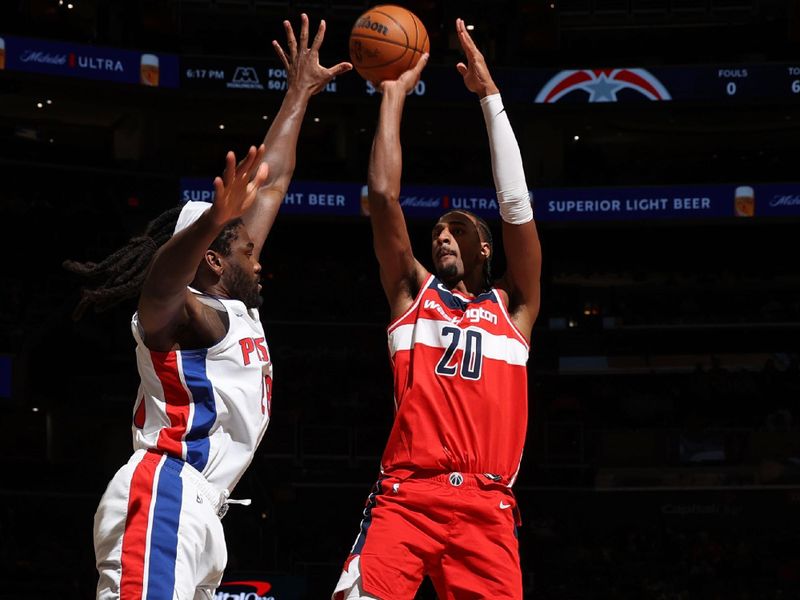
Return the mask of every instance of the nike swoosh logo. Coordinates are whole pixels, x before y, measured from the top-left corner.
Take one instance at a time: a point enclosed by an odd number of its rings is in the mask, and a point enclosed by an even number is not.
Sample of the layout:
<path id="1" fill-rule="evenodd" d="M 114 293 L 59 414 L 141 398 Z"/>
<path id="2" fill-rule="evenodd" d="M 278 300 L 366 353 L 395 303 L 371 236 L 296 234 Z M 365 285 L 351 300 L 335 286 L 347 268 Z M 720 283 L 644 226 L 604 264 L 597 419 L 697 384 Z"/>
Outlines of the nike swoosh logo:
<path id="1" fill-rule="evenodd" d="M 437 285 L 438 289 L 449 294 L 459 300 L 463 302 L 470 302 L 470 299 L 465 297 L 458 293 L 455 293 L 451 290 L 447 288 L 441 283 Z"/>
<path id="2" fill-rule="evenodd" d="M 501 501 L 499 505 L 500 509 L 506 509 L 512 506 L 511 505 L 511 504 Z"/>

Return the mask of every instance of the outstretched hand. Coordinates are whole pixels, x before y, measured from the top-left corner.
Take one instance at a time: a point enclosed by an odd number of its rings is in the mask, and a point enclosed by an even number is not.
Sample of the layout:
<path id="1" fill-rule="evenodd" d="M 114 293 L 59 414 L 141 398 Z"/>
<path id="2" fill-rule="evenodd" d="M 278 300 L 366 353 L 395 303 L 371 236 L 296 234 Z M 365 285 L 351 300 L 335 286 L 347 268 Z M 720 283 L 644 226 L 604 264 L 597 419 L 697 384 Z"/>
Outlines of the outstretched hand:
<path id="1" fill-rule="evenodd" d="M 427 64 L 429 57 L 429 53 L 424 53 L 417 62 L 415 66 L 405 71 L 395 80 L 385 80 L 381 82 L 376 86 L 381 93 L 385 93 L 394 88 L 406 95 L 412 91 L 420 80 L 422 71 Z"/>
<path id="2" fill-rule="evenodd" d="M 234 151 L 229 151 L 226 156 L 226 167 L 222 176 L 214 179 L 215 198 L 210 212 L 215 221 L 219 224 L 223 224 L 242 215 L 252 205 L 256 198 L 258 189 L 266 182 L 269 170 L 267 163 L 263 162 L 266 147 L 262 144 L 258 149 L 251 146 L 245 158 L 237 165 Z"/>
<path id="3" fill-rule="evenodd" d="M 308 44 L 309 34 L 309 18 L 304 12 L 301 16 L 301 23 L 299 45 L 290 22 L 286 19 L 283 24 L 286 31 L 288 55 L 277 41 L 273 40 L 272 44 L 287 71 L 289 88 L 295 87 L 314 95 L 324 89 L 328 82 L 335 77 L 352 69 L 352 64 L 348 62 L 341 62 L 329 68 L 323 67 L 319 62 L 319 49 L 324 39 L 326 27 L 325 19 L 321 21 L 310 48 Z"/>
<path id="4" fill-rule="evenodd" d="M 460 61 L 456 66 L 458 72 L 462 75 L 466 88 L 482 97 L 500 92 L 499 91 L 490 74 L 483 55 L 478 49 L 469 33 L 463 20 L 459 18 L 456 22 L 456 29 L 459 41 L 467 59 L 467 65 Z"/>

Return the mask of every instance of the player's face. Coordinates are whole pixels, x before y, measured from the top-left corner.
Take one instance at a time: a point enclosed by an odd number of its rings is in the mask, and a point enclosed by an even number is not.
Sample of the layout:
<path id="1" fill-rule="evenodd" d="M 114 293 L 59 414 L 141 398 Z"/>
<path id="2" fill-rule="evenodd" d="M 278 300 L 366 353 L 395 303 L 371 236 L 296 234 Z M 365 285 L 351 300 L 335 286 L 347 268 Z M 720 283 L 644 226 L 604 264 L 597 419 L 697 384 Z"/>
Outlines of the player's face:
<path id="1" fill-rule="evenodd" d="M 256 308 L 260 306 L 263 300 L 260 294 L 261 287 L 260 280 L 261 265 L 258 261 L 258 257 L 254 255 L 254 245 L 243 225 L 239 229 L 237 238 L 231 244 L 230 254 L 225 257 L 226 265 L 222 278 L 222 283 L 232 298 L 239 299 L 249 308 Z"/>
<path id="2" fill-rule="evenodd" d="M 432 254 L 435 271 L 440 278 L 447 283 L 453 283 L 464 278 L 465 273 L 481 263 L 481 243 L 476 224 L 468 215 L 460 213 L 451 213 L 443 216 L 437 223 L 432 232 Z"/>

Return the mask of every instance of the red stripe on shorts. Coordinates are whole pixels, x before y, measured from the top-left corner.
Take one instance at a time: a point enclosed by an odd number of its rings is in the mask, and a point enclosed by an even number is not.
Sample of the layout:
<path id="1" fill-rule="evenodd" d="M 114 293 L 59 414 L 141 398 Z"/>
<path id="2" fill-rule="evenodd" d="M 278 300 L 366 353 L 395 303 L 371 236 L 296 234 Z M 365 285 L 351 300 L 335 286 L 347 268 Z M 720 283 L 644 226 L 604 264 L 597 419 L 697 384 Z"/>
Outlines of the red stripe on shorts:
<path id="1" fill-rule="evenodd" d="M 138 463 L 131 480 L 125 529 L 122 542 L 121 563 L 120 600 L 141 600 L 143 593 L 144 570 L 150 509 L 153 499 L 155 474 L 162 456 L 149 453 Z"/>

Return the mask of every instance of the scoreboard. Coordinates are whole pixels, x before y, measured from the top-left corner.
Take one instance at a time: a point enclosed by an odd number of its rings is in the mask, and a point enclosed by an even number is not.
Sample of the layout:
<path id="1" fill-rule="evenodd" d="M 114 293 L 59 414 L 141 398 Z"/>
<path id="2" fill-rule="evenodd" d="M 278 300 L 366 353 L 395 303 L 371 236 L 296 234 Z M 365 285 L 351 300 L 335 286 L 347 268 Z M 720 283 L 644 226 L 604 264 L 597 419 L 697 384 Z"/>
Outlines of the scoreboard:
<path id="1" fill-rule="evenodd" d="M 541 103 L 565 101 L 574 102 L 619 102 L 643 100 L 700 102 L 735 102 L 740 101 L 765 102 L 797 102 L 800 98 L 800 64 L 768 64 L 676 66 L 641 69 L 633 68 L 560 71 L 550 76 L 544 84 L 540 84 L 540 79 L 533 84 L 534 88 L 541 85 L 534 101 Z M 580 74 L 580 82 L 567 87 L 567 93 L 560 96 L 546 93 L 555 89 L 554 85 L 564 81 L 570 74 Z M 532 77 L 537 79 L 542 76 L 538 72 Z"/>
<path id="2" fill-rule="evenodd" d="M 631 66 L 613 66 L 608 68 L 530 69 L 492 69 L 493 75 L 506 101 L 523 104 L 560 105 L 607 103 L 675 102 L 716 103 L 765 103 L 792 104 L 800 101 L 800 61 L 793 63 L 767 63 L 641 67 Z M 281 63 L 272 57 L 250 58 L 182 56 L 4 35 L 0 33 L 0 75 L 4 70 L 102 80 L 111 82 L 209 92 L 282 94 L 287 84 L 286 72 Z M 435 101 L 452 102 L 472 101 L 472 94 L 466 90 L 454 66 L 429 65 L 424 71 L 421 80 L 412 93 L 417 96 Z M 325 91 L 327 95 L 347 99 L 366 99 L 379 93 L 374 86 L 353 73 L 348 73 L 330 82 Z"/>
<path id="3" fill-rule="evenodd" d="M 791 103 L 800 102 L 800 62 L 727 65 L 703 65 L 665 66 L 648 68 L 630 67 L 594 69 L 493 69 L 493 75 L 507 102 L 550 105 L 598 103 L 672 102 L 719 103 Z M 280 93 L 286 88 L 286 72 L 276 61 L 252 59 L 211 59 L 199 57 L 181 57 L 181 88 L 215 91 L 245 90 Z M 469 100 L 472 95 L 464 87 L 460 77 L 454 68 L 431 65 L 424 70 L 421 80 L 411 94 L 436 101 L 457 102 Z M 335 79 L 328 87 L 326 94 L 349 99 L 367 98 L 379 93 L 372 84 L 363 80 L 353 72 Z"/>

